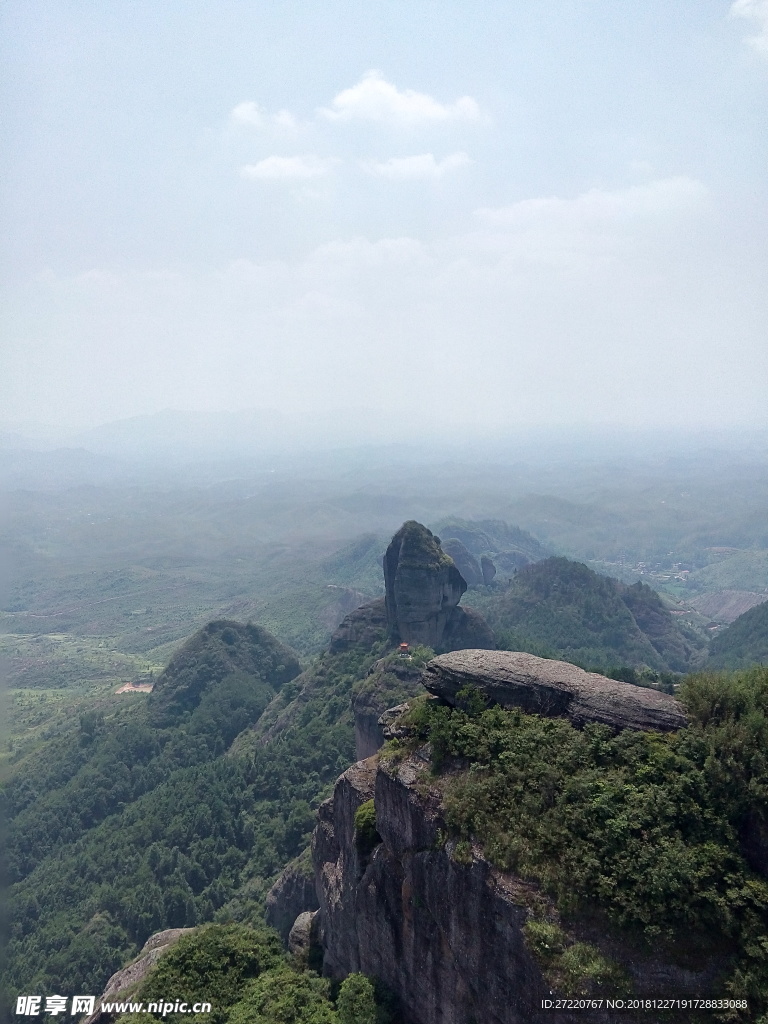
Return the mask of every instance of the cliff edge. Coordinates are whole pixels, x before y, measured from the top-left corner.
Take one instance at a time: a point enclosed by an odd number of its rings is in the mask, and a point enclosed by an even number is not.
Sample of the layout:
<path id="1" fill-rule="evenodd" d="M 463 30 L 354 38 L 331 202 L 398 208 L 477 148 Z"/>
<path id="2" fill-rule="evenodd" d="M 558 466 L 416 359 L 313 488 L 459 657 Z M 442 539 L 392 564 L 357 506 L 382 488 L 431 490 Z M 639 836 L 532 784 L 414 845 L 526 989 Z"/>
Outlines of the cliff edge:
<path id="1" fill-rule="evenodd" d="M 332 797 L 320 806 L 312 852 L 320 909 L 314 926 L 322 945 L 324 974 L 340 979 L 358 971 L 381 980 L 396 996 L 404 1024 L 464 1024 L 472 1020 L 489 1024 L 605 1024 L 620 1020 L 626 1024 L 642 1019 L 625 1010 L 594 1009 L 558 1010 L 541 1002 L 553 999 L 552 980 L 548 980 L 532 948 L 527 927 L 532 918 L 559 920 L 552 904 L 536 885 L 494 867 L 474 844 L 468 854 L 450 839 L 441 812 L 441 792 L 433 786 L 425 750 L 396 763 L 375 757 L 353 765 L 338 780 Z M 612 996 L 710 993 L 719 965 L 713 960 L 693 971 L 671 963 L 666 957 L 636 947 L 602 925 L 569 923 L 578 933 L 570 940 L 614 962 L 627 984 L 587 982 L 586 999 Z M 356 814 L 373 800 L 376 831 L 356 829 Z M 669 1021 L 685 1019 L 669 1014 Z"/>
<path id="2" fill-rule="evenodd" d="M 320 914 L 325 973 L 338 978 L 357 971 L 382 980 L 397 997 L 404 1020 L 412 1024 L 463 1024 L 473 1018 L 486 1024 L 521 1024 L 537 1019 L 537 1005 L 549 992 L 525 943 L 521 929 L 527 912 L 516 900 L 514 881 L 504 878 L 481 858 L 468 865 L 457 863 L 443 845 L 438 794 L 416 791 L 427 765 L 415 757 L 392 769 L 372 758 L 353 766 L 338 779 L 333 797 L 321 806 L 312 845 Z M 373 798 L 379 842 L 368 851 L 355 834 L 356 810 Z M 572 1018 L 548 1014 L 549 1024 L 558 1024 Z"/>

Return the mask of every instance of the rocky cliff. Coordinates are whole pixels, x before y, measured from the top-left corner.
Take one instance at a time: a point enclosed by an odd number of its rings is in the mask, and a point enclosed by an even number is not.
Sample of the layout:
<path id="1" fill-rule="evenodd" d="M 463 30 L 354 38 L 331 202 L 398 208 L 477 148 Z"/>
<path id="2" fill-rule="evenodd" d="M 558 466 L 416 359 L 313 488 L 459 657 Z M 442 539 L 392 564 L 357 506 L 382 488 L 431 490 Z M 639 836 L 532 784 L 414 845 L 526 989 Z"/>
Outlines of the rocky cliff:
<path id="1" fill-rule="evenodd" d="M 354 648 L 368 649 L 385 639 L 392 645 L 404 642 L 412 646 L 423 645 L 439 652 L 468 648 L 495 649 L 494 634 L 481 614 L 475 610 L 460 608 L 459 602 L 468 585 L 451 558 L 442 550 L 439 540 L 425 526 L 410 520 L 397 531 L 388 547 L 383 560 L 386 593 L 384 597 L 354 610 L 343 620 L 333 635 L 330 646 L 331 653 L 339 653 Z"/>
<path id="2" fill-rule="evenodd" d="M 356 758 L 361 760 L 371 756 L 378 751 L 384 742 L 384 735 L 379 720 L 383 713 L 390 708 L 424 692 L 422 684 L 423 662 L 412 657 L 400 657 L 394 653 L 377 660 L 353 700 Z"/>
<path id="3" fill-rule="evenodd" d="M 396 994 L 405 1020 L 417 1024 L 462 1024 L 473 1018 L 486 1024 L 519 1024 L 536 1019 L 536 1003 L 549 992 L 525 944 L 521 929 L 527 911 L 516 900 L 513 886 L 480 859 L 469 865 L 456 863 L 440 843 L 439 799 L 417 794 L 416 786 L 425 765 L 410 760 L 394 771 L 378 767 L 375 758 L 354 765 L 339 779 L 332 799 L 322 805 L 312 843 L 318 892 L 325 973 L 340 978 L 355 970 L 380 979 Z M 370 853 L 361 849 L 355 835 L 355 811 L 369 799 L 375 799 L 377 827 L 381 840 Z"/>
<path id="4" fill-rule="evenodd" d="M 371 758 L 353 766 L 339 778 L 332 798 L 321 805 L 313 840 L 313 858 L 320 911 L 309 925 L 322 943 L 325 973 L 339 979 L 356 970 L 383 981 L 397 998 L 404 1024 L 521 1024 L 539 1021 L 554 1024 L 603 1024 L 620 1020 L 625 1024 L 637 1019 L 629 1012 L 543 1010 L 541 1001 L 554 995 L 526 939 L 526 923 L 546 899 L 534 885 L 492 866 L 477 847 L 464 853 L 449 839 L 441 814 L 440 793 L 433 788 L 424 756 L 418 752 L 398 764 Z M 619 962 L 635 994 L 710 994 L 718 965 L 714 960 L 699 970 L 684 969 L 646 950 L 642 951 L 586 924 L 578 938 L 602 947 L 601 952 Z M 373 799 L 377 834 L 363 842 L 355 827 L 356 811 Z M 612 994 L 597 987 L 592 994 L 598 997 Z"/>
<path id="5" fill-rule="evenodd" d="M 284 944 L 288 943 L 291 931 L 298 917 L 305 912 L 312 912 L 318 909 L 318 903 L 311 860 L 307 850 L 286 866 L 270 890 L 266 898 L 265 921 L 279 933 Z"/>
<path id="6" fill-rule="evenodd" d="M 127 998 L 133 993 L 159 960 L 182 936 L 191 932 L 192 928 L 172 928 L 153 934 L 147 941 L 136 958 L 109 978 L 102 995 L 98 999 L 95 1011 L 85 1020 L 84 1024 L 94 1024 L 114 1019 L 114 1015 L 103 1012 L 101 1008 L 104 1003 Z"/>
<path id="7" fill-rule="evenodd" d="M 379 598 L 354 610 L 344 618 L 333 634 L 330 643 L 330 651 L 333 655 L 357 647 L 366 651 L 387 637 L 387 612 L 384 598 Z"/>
<path id="8" fill-rule="evenodd" d="M 447 625 L 467 587 L 466 582 L 451 559 L 440 548 L 439 540 L 425 527 L 414 521 L 407 521 L 394 536 L 384 556 L 384 569 L 387 620 L 393 640 L 415 644 L 422 644 L 436 650 L 440 648 Z"/>

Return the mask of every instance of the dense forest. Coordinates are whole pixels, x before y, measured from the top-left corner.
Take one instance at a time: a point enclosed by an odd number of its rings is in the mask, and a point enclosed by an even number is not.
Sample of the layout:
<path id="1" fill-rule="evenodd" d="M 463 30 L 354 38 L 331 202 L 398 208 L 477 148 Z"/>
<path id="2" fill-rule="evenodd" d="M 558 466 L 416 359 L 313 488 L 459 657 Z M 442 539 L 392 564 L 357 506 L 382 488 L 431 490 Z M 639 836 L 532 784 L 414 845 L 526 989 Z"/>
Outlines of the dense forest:
<path id="1" fill-rule="evenodd" d="M 362 681 L 377 652 L 323 655 L 301 675 L 293 654 L 258 627 L 219 621 L 199 632 L 172 660 L 151 697 L 105 714 L 84 714 L 70 732 L 49 741 L 34 757 L 17 765 L 5 789 L 6 811 L 11 827 L 8 848 L 11 935 L 7 956 L 7 983 L 12 990 L 95 991 L 154 931 L 217 919 L 258 920 L 268 884 L 282 866 L 306 845 L 315 809 L 338 774 L 354 760 L 351 700 L 354 684 Z M 270 703 L 274 713 L 282 712 L 278 737 L 268 744 L 252 728 Z M 237 734 L 241 738 L 237 754 L 227 753 Z"/>
<path id="2" fill-rule="evenodd" d="M 768 602 L 764 602 L 745 612 L 734 621 L 713 639 L 709 651 L 710 664 L 714 667 L 727 668 L 743 667 L 756 663 L 765 664 L 768 659 Z"/>

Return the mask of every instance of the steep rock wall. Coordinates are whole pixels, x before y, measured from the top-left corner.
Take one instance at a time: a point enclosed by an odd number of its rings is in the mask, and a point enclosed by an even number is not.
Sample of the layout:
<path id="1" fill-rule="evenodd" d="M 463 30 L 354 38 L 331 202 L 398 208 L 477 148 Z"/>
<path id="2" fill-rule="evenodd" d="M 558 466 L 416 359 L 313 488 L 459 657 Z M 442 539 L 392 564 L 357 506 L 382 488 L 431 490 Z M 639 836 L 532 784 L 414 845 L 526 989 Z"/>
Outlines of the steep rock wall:
<path id="1" fill-rule="evenodd" d="M 303 853 L 287 865 L 271 888 L 266 898 L 265 917 L 266 923 L 280 934 L 283 943 L 287 944 L 291 930 L 298 916 L 305 912 L 311 912 L 319 909 L 312 867 L 308 857 Z"/>
<path id="2" fill-rule="evenodd" d="M 549 994 L 540 972 L 525 946 L 521 929 L 527 912 L 515 894 L 515 880 L 501 875 L 479 857 L 468 865 L 457 863 L 439 843 L 440 816 L 437 795 L 420 795 L 415 788 L 424 765 L 411 760 L 396 770 L 378 769 L 375 757 L 352 767 L 339 779 L 333 797 L 322 805 L 313 840 L 313 850 L 326 974 L 341 978 L 356 970 L 381 979 L 397 996 L 407 1024 L 464 1024 L 473 1018 L 486 1024 L 520 1024 L 538 1019 L 540 1000 Z M 354 816 L 358 806 L 374 797 L 382 842 L 366 857 L 355 843 Z M 549 1012 L 545 1018 L 552 1024 L 563 1024 L 572 1018 Z"/>
<path id="3" fill-rule="evenodd" d="M 313 838 L 313 860 L 320 910 L 313 922 L 323 948 L 325 974 L 340 979 L 355 971 L 381 979 L 398 998 L 403 1024 L 545 1024 L 636 1024 L 649 1018 L 624 1011 L 542 1009 L 542 1000 L 553 996 L 525 942 L 523 929 L 531 905 L 542 898 L 535 886 L 491 866 L 475 846 L 470 862 L 457 862 L 440 814 L 440 794 L 429 787 L 428 764 L 418 753 L 394 767 L 374 757 L 350 767 L 338 780 L 333 797 L 321 805 Z M 634 994 L 647 998 L 672 995 L 710 997 L 719 991 L 716 986 L 722 958 L 715 955 L 694 967 L 671 963 L 668 953 L 635 947 L 629 938 L 604 932 L 595 919 L 570 922 L 578 941 L 593 943 L 627 972 Z M 381 840 L 372 850 L 359 847 L 354 822 L 356 810 L 371 798 L 375 800 L 377 829 Z M 598 997 L 617 993 L 597 992 Z"/>

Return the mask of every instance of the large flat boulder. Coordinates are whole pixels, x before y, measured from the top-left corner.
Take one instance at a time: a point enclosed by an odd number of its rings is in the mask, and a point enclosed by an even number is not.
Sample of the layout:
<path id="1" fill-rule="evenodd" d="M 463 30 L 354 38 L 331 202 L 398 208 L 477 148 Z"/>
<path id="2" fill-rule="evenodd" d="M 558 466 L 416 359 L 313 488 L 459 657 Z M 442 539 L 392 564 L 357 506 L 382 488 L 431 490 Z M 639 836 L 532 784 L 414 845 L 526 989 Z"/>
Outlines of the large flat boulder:
<path id="1" fill-rule="evenodd" d="M 614 680 L 595 673 L 590 673 L 568 663 L 536 657 L 526 653 L 470 649 L 440 655 L 429 662 L 422 680 L 427 690 L 455 706 L 459 690 L 470 685 L 476 687 L 491 701 L 506 708 L 516 707 L 526 712 L 553 717 L 566 717 L 579 726 L 589 722 L 599 722 L 618 729 L 625 728 L 663 732 L 676 730 L 688 724 L 682 705 L 672 695 Z"/>

